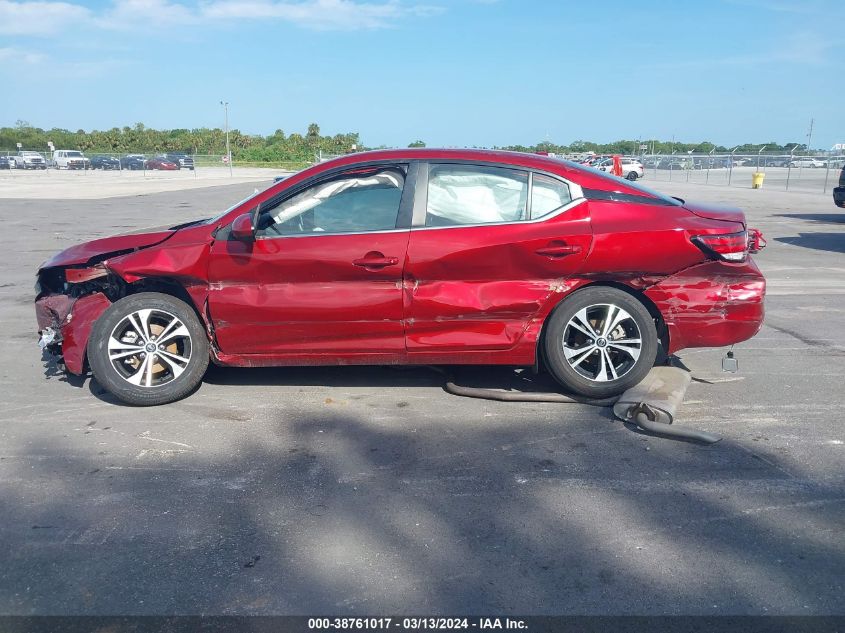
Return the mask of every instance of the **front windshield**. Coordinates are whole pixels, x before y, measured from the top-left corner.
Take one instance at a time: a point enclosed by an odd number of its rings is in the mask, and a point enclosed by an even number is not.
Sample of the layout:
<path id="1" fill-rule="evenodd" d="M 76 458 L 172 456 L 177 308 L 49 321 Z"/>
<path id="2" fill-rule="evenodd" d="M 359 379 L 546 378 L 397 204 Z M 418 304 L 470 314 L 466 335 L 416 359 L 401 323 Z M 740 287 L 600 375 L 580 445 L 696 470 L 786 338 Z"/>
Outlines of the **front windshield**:
<path id="1" fill-rule="evenodd" d="M 81 157 L 82 155 L 82 153 L 78 151 L 71 151 L 67 152 L 67 154 L 68 157 Z"/>
<path id="2" fill-rule="evenodd" d="M 217 222 L 233 210 L 243 204 L 259 195 L 263 190 L 256 189 L 244 198 L 233 204 L 227 209 L 216 216 L 215 216 L 203 222 L 206 224 L 213 224 Z"/>

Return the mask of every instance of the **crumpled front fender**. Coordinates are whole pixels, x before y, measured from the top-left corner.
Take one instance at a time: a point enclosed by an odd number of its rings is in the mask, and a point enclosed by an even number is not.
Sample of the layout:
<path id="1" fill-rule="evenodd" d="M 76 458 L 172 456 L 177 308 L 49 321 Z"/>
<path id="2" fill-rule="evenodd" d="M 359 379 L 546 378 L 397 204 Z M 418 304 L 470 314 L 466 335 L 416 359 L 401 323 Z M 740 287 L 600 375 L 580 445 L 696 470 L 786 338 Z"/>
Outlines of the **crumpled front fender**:
<path id="1" fill-rule="evenodd" d="M 94 323 L 112 303 L 104 294 L 99 292 L 94 294 L 85 296 L 76 300 L 65 324 L 61 326 L 63 359 L 68 371 L 74 374 L 81 375 L 84 370 L 85 353 L 87 345 Z"/>
<path id="2" fill-rule="evenodd" d="M 103 264 L 109 269 L 127 282 L 132 283 L 146 277 L 172 276 L 190 280 L 198 280 L 204 283 L 207 279 L 207 259 L 210 247 L 209 243 L 197 243 L 175 244 L 169 242 L 167 248 L 149 248 L 108 260 Z"/>

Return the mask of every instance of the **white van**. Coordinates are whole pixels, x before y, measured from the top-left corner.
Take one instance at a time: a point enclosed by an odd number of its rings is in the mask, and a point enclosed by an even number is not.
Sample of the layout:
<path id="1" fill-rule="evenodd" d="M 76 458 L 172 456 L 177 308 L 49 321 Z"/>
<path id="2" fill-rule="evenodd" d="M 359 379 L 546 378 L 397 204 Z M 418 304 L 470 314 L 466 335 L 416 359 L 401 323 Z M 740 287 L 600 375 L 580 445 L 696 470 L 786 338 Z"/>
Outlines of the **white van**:
<path id="1" fill-rule="evenodd" d="M 81 151 L 75 150 L 55 150 L 53 153 L 53 160 L 54 166 L 58 169 L 90 169 L 90 161 Z"/>

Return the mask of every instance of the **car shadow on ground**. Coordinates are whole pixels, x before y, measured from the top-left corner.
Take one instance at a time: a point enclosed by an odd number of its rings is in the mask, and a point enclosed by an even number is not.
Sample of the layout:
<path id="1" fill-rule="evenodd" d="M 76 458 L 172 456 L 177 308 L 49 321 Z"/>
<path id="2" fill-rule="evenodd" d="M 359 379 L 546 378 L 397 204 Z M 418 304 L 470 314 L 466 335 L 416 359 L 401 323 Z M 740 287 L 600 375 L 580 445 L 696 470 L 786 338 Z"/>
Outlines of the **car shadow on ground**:
<path id="1" fill-rule="evenodd" d="M 786 244 L 819 250 L 841 253 L 845 253 L 845 233 L 801 233 L 797 236 L 775 238 L 776 241 Z"/>
<path id="2" fill-rule="evenodd" d="M 508 366 L 453 366 L 445 367 L 423 366 L 342 366 L 242 368 L 210 365 L 202 383 L 216 386 L 321 387 L 405 388 L 419 388 L 442 387 L 448 379 L 464 387 L 526 393 L 562 393 L 561 386 L 546 372 L 535 373 L 531 368 L 520 368 Z M 109 393 L 91 375 L 81 377 L 74 376 L 74 386 L 84 386 L 86 380 L 91 394 L 104 402 L 128 407 Z"/>
<path id="3" fill-rule="evenodd" d="M 821 214 L 817 213 L 803 214 L 776 214 L 774 217 L 788 218 L 802 220 L 825 223 L 841 224 L 845 224 L 845 212 L 837 214 Z"/>
<path id="4" fill-rule="evenodd" d="M 538 392 L 553 391 L 559 392 L 561 388 L 548 373 L 535 374 L 531 369 L 506 366 L 401 366 L 340 366 L 243 368 L 210 366 L 203 381 L 214 385 L 286 386 L 376 387 L 435 386 L 442 385 L 448 376 L 464 385 L 472 387 Z"/>

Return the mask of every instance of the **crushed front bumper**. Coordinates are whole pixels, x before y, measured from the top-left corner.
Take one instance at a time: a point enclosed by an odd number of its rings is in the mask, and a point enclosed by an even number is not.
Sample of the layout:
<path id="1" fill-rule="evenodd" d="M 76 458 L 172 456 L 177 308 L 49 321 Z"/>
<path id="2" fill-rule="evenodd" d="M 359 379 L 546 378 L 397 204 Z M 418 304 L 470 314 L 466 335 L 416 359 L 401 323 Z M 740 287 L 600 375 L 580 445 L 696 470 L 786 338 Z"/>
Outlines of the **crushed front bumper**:
<path id="1" fill-rule="evenodd" d="M 80 375 L 85 371 L 85 351 L 92 327 L 97 318 L 111 305 L 111 301 L 101 292 L 76 298 L 63 294 L 50 294 L 39 297 L 36 301 L 35 306 L 40 338 L 39 345 L 54 355 L 60 357 L 69 372 Z"/>

